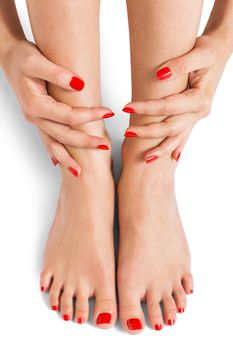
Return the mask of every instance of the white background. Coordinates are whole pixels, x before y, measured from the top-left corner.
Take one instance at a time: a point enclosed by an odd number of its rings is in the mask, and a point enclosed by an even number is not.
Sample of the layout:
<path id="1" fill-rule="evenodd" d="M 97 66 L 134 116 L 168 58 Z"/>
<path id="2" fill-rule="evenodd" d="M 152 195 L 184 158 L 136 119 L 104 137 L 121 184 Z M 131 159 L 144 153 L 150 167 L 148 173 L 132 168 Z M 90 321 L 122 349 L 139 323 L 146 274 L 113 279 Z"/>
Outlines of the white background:
<path id="1" fill-rule="evenodd" d="M 107 331 L 94 327 L 91 320 L 88 324 L 81 326 L 71 322 L 64 322 L 57 313 L 49 309 L 46 295 L 42 295 L 39 290 L 39 277 L 43 247 L 54 213 L 59 190 L 60 176 L 58 168 L 54 168 L 40 140 L 36 128 L 25 121 L 17 101 L 1 70 L 0 73 L 0 105 L 1 109 L 0 148 L 1 179 L 0 184 L 0 269 L 1 273 L 0 304 L 0 347 L 6 349 L 16 348 L 41 350 L 46 348 L 61 349 L 75 348 L 116 349 L 120 347 L 136 349 L 147 348 L 193 350 L 199 348 L 232 348 L 233 291 L 232 272 L 233 256 L 232 252 L 233 216 L 232 209 L 233 187 L 233 140 L 232 136 L 233 128 L 232 85 L 233 57 L 228 62 L 215 96 L 210 116 L 196 126 L 182 154 L 176 174 L 176 183 L 179 206 L 192 254 L 192 271 L 194 275 L 195 291 L 188 299 L 187 311 L 182 315 L 178 315 L 178 321 L 174 327 L 166 327 L 160 332 L 156 332 L 147 326 L 141 334 L 133 336 L 123 332 L 119 324 Z M 106 122 L 114 141 L 114 155 L 116 166 L 116 176 L 119 172 L 119 153 L 123 132 L 127 126 L 128 118 L 121 111 L 122 106 L 130 100 L 130 78 L 128 30 L 125 0 L 102 0 L 101 13 L 102 79 L 103 102 L 115 111 L 117 116 Z M 23 0 L 16 1 L 27 37 L 32 40 L 25 4 Z M 210 12 L 213 1 L 205 1 L 199 34 L 201 34 Z"/>

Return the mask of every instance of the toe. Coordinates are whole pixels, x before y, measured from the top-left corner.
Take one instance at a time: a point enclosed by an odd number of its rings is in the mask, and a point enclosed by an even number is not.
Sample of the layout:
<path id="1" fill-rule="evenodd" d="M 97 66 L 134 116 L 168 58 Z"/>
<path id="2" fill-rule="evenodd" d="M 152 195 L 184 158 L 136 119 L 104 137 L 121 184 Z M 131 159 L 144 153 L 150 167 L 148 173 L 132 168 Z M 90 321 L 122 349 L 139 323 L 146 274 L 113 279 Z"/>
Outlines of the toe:
<path id="1" fill-rule="evenodd" d="M 135 295 L 125 294 L 127 295 L 120 295 L 120 318 L 123 328 L 127 331 L 132 334 L 135 334 L 140 332 L 143 330 L 145 321 L 144 320 L 144 316 L 142 308 L 141 309 L 140 297 L 135 297 Z"/>
<path id="2" fill-rule="evenodd" d="M 188 294 L 192 294 L 193 292 L 193 278 L 191 273 L 189 273 L 185 275 L 182 280 L 182 284 L 184 289 L 187 295 Z"/>
<path id="3" fill-rule="evenodd" d="M 164 320 L 166 324 L 170 326 L 175 324 L 176 320 L 176 305 L 174 300 L 172 296 L 170 295 L 168 295 L 163 298 L 164 314 Z"/>
<path id="4" fill-rule="evenodd" d="M 47 270 L 43 270 L 40 275 L 40 288 L 41 292 L 44 292 L 49 291 L 50 288 L 52 283 L 53 276 L 52 272 Z"/>
<path id="5" fill-rule="evenodd" d="M 68 288 L 64 288 L 64 290 L 61 297 L 61 313 L 64 320 L 67 321 L 71 320 L 73 317 L 73 299 L 74 293 L 70 290 Z"/>
<path id="6" fill-rule="evenodd" d="M 50 305 L 52 310 L 57 311 L 60 309 L 60 299 L 62 284 L 58 282 L 54 281 L 50 289 L 49 294 L 49 299 Z"/>
<path id="7" fill-rule="evenodd" d="M 89 307 L 88 292 L 85 293 L 84 291 L 80 291 L 76 293 L 76 302 L 75 319 L 76 323 L 82 324 L 86 322 L 87 322 L 89 315 Z"/>
<path id="8" fill-rule="evenodd" d="M 103 290 L 98 290 L 95 292 L 95 296 L 96 300 L 93 314 L 93 318 L 95 323 L 98 327 L 105 328 L 109 328 L 115 323 L 117 315 L 117 311 L 115 295 L 115 291 L 107 291 L 103 292 Z"/>
<path id="9" fill-rule="evenodd" d="M 159 299 L 156 295 L 156 293 L 150 292 L 147 296 L 147 300 L 148 316 L 150 323 L 153 328 L 154 329 L 158 331 L 162 329 L 164 325 L 161 309 L 160 304 L 160 297 Z"/>
<path id="10" fill-rule="evenodd" d="M 177 312 L 182 313 L 185 311 L 186 307 L 186 295 L 184 290 L 182 286 L 178 287 L 179 288 L 174 289 L 173 296 L 174 299 L 176 304 Z"/>

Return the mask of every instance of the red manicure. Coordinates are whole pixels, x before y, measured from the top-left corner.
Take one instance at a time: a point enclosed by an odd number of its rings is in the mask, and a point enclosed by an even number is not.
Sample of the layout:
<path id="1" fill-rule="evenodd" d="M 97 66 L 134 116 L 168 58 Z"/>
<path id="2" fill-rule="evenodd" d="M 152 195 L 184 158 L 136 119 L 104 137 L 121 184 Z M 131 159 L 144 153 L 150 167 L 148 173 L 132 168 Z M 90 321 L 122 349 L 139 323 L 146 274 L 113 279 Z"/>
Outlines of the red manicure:
<path id="1" fill-rule="evenodd" d="M 155 330 L 161 330 L 162 329 L 162 325 L 160 324 L 155 324 L 155 327 L 154 325 Z"/>
<path id="2" fill-rule="evenodd" d="M 80 91 L 83 89 L 85 84 L 83 80 L 79 78 L 74 76 L 74 78 L 73 76 L 70 82 L 70 85 L 72 89 Z"/>
<path id="3" fill-rule="evenodd" d="M 127 321 L 127 325 L 130 331 L 131 330 L 138 330 L 142 329 L 142 324 L 140 320 L 141 319 L 135 318 L 131 318 L 133 319 L 128 319 Z"/>
<path id="4" fill-rule="evenodd" d="M 158 156 L 153 155 L 146 158 L 146 163 L 150 163 L 159 158 Z"/>
<path id="5" fill-rule="evenodd" d="M 126 137 L 137 137 L 138 135 L 134 132 L 130 131 L 126 131 L 124 135 Z"/>
<path id="6" fill-rule="evenodd" d="M 125 107 L 121 110 L 124 112 L 129 113 L 135 113 L 135 110 L 133 108 L 129 107 Z"/>
<path id="7" fill-rule="evenodd" d="M 115 115 L 115 113 L 111 112 L 112 113 L 107 113 L 102 117 L 105 118 L 109 118 Z"/>
<path id="8" fill-rule="evenodd" d="M 46 289 L 44 287 L 41 287 L 41 292 L 42 292 Z"/>
<path id="9" fill-rule="evenodd" d="M 163 80 L 167 79 L 171 77 L 172 73 L 169 67 L 164 67 L 160 69 L 156 72 L 156 75 L 159 80 Z"/>
<path id="10" fill-rule="evenodd" d="M 82 317 L 78 318 L 77 319 L 77 323 L 82 324 L 84 323 L 84 318 Z"/>
<path id="11" fill-rule="evenodd" d="M 54 167 L 55 166 L 59 163 L 57 159 L 55 157 L 51 157 Z"/>
<path id="12" fill-rule="evenodd" d="M 170 319 L 169 321 L 168 319 L 168 325 L 174 325 L 175 324 L 175 320 L 174 319 Z"/>
<path id="13" fill-rule="evenodd" d="M 71 167 L 69 167 L 68 170 L 76 177 L 78 177 L 78 171 Z"/>
<path id="14" fill-rule="evenodd" d="M 97 148 L 101 150 L 109 150 L 109 147 L 106 145 L 98 145 Z"/>
<path id="15" fill-rule="evenodd" d="M 66 314 L 64 316 L 63 314 L 63 318 L 65 321 L 69 321 L 70 320 L 70 316 Z"/>
<path id="16" fill-rule="evenodd" d="M 185 311 L 184 308 L 178 308 L 178 312 L 181 313 L 183 313 Z"/>
<path id="17" fill-rule="evenodd" d="M 113 316 L 109 313 L 102 313 L 98 315 L 96 322 L 97 325 L 102 324 L 110 324 L 111 320 L 111 316 Z"/>
<path id="18" fill-rule="evenodd" d="M 181 152 L 179 152 L 176 158 L 177 163 L 180 157 L 181 153 Z"/>
<path id="19" fill-rule="evenodd" d="M 58 310 L 58 306 L 54 305 L 53 307 L 52 305 L 52 310 L 57 311 Z"/>

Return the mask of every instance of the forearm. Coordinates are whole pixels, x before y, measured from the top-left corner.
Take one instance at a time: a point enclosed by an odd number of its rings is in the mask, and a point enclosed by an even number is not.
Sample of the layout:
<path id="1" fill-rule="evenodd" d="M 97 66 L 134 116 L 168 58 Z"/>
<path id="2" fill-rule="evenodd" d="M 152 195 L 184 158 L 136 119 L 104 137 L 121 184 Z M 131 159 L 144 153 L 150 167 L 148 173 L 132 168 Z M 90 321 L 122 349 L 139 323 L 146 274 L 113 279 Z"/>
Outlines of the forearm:
<path id="1" fill-rule="evenodd" d="M 0 67 L 3 61 L 6 54 L 12 45 L 19 39 L 25 39 L 25 37 L 18 15 L 14 0 L 0 0 Z"/>
<path id="2" fill-rule="evenodd" d="M 219 37 L 224 42 L 224 46 L 227 50 L 229 57 L 233 51 L 233 0 L 215 0 L 215 2 L 208 21 L 203 33 L 204 34 L 213 34 Z"/>

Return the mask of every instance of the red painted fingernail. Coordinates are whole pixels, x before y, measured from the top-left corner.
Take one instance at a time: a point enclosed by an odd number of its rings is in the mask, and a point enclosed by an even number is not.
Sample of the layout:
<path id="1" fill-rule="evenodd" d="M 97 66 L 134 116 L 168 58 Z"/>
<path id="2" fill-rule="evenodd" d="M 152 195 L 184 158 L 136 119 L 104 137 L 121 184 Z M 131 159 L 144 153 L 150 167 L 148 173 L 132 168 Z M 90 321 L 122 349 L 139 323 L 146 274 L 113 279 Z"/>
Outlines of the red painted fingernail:
<path id="1" fill-rule="evenodd" d="M 175 320 L 174 319 L 170 319 L 169 321 L 168 319 L 168 325 L 174 325 L 175 324 Z"/>
<path id="2" fill-rule="evenodd" d="M 79 78 L 74 76 L 74 78 L 73 76 L 70 82 L 70 85 L 72 89 L 80 91 L 83 89 L 85 84 L 83 80 Z"/>
<path id="3" fill-rule="evenodd" d="M 181 153 L 181 152 L 179 153 L 178 154 L 176 158 L 177 163 L 180 157 Z"/>
<path id="4" fill-rule="evenodd" d="M 146 158 L 146 163 L 150 163 L 154 161 L 160 157 L 153 155 Z"/>
<path id="5" fill-rule="evenodd" d="M 78 171 L 71 167 L 69 167 L 68 170 L 76 177 L 78 177 Z"/>
<path id="6" fill-rule="evenodd" d="M 66 314 L 64 316 L 63 314 L 63 318 L 65 321 L 69 321 L 70 320 L 70 316 Z"/>
<path id="7" fill-rule="evenodd" d="M 53 163 L 54 167 L 55 166 L 59 163 L 57 159 L 55 157 L 51 157 L 51 159 Z"/>
<path id="8" fill-rule="evenodd" d="M 103 118 L 109 118 L 114 116 L 116 114 L 112 112 L 110 113 L 108 113 L 103 116 Z"/>
<path id="9" fill-rule="evenodd" d="M 183 308 L 178 308 L 178 312 L 181 313 L 182 313 L 186 310 Z"/>
<path id="10" fill-rule="evenodd" d="M 85 322 L 83 317 L 79 317 L 81 318 L 77 318 L 77 323 L 82 324 Z"/>
<path id="11" fill-rule="evenodd" d="M 111 313 L 102 313 L 98 315 L 96 322 L 96 324 L 109 324 L 111 321 L 111 315 L 112 317 Z"/>
<path id="12" fill-rule="evenodd" d="M 45 289 L 43 286 L 42 286 L 40 289 L 42 293 Z"/>
<path id="13" fill-rule="evenodd" d="M 155 324 L 155 327 L 154 325 L 155 330 L 161 330 L 162 329 L 162 325 L 160 324 Z"/>
<path id="14" fill-rule="evenodd" d="M 58 306 L 54 305 L 53 307 L 52 305 L 52 310 L 57 311 L 58 310 Z"/>
<path id="15" fill-rule="evenodd" d="M 138 135 L 134 132 L 130 131 L 126 131 L 124 135 L 126 137 L 137 137 Z"/>
<path id="16" fill-rule="evenodd" d="M 156 75 L 159 80 L 163 80 L 167 79 L 171 77 L 172 73 L 169 67 L 164 67 L 160 69 L 156 72 Z"/>
<path id="17" fill-rule="evenodd" d="M 127 325 L 130 331 L 131 330 L 138 330 L 142 329 L 142 324 L 140 319 L 136 318 L 131 318 L 133 319 L 128 319 L 127 321 Z"/>
<path id="18" fill-rule="evenodd" d="M 98 145 L 97 148 L 101 150 L 109 150 L 109 147 L 106 145 Z"/>
<path id="19" fill-rule="evenodd" d="M 124 112 L 129 113 L 135 113 L 135 110 L 133 108 L 129 107 L 125 107 L 121 110 Z"/>

